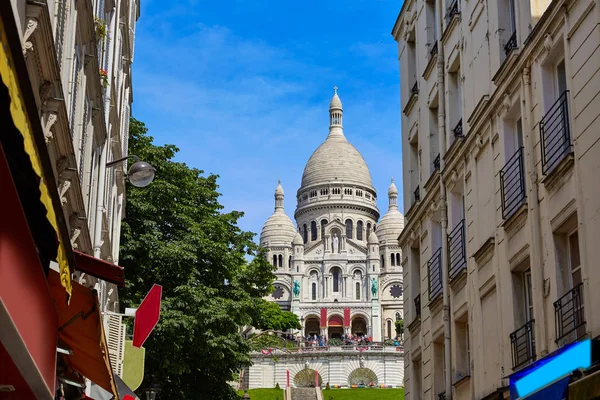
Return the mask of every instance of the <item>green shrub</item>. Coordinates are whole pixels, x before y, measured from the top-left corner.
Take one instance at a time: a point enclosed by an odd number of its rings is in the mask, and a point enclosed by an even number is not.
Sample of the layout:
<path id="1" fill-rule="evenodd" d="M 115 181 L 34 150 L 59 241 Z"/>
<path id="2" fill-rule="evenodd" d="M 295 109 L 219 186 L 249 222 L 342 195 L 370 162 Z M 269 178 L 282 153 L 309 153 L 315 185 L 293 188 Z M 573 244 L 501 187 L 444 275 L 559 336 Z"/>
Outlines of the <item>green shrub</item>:
<path id="1" fill-rule="evenodd" d="M 280 387 L 279 383 L 276 383 L 276 387 L 275 388 L 279 390 L 280 388 Z"/>
<path id="2" fill-rule="evenodd" d="M 333 338 L 329 340 L 329 346 L 338 346 L 342 345 L 342 343 L 341 339 L 337 338 Z"/>

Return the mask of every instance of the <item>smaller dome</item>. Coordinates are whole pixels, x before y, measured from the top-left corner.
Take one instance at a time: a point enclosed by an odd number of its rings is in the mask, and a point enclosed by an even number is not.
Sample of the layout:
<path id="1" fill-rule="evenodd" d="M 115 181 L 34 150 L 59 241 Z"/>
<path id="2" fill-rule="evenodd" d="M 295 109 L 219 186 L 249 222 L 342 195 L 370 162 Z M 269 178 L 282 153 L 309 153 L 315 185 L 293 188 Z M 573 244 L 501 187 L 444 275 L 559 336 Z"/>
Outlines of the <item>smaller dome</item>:
<path id="1" fill-rule="evenodd" d="M 296 234 L 293 241 L 293 245 L 302 245 L 304 244 L 302 236 L 301 237 L 300 233 L 296 232 Z"/>
<path id="2" fill-rule="evenodd" d="M 284 191 L 281 185 L 280 181 L 278 181 L 278 185 L 276 189 L 275 194 L 276 196 L 279 195 L 283 196 L 284 195 Z"/>
<path id="3" fill-rule="evenodd" d="M 387 244 L 396 244 L 399 236 L 401 234 L 404 227 L 404 219 L 403 215 L 399 212 L 397 208 L 391 208 L 383 217 L 380 221 L 377 226 L 377 234 L 380 240 L 385 242 Z"/>
<path id="4" fill-rule="evenodd" d="M 379 244 L 379 240 L 377 235 L 374 231 L 372 232 L 371 232 L 368 238 L 368 244 Z"/>
<path id="5" fill-rule="evenodd" d="M 337 86 L 335 86 L 334 89 L 334 94 L 330 102 L 330 108 L 329 106 L 330 111 L 334 109 L 337 109 L 342 110 L 342 104 L 340 99 L 337 93 Z"/>
<path id="6" fill-rule="evenodd" d="M 398 190 L 394 182 L 393 177 L 392 180 L 390 187 L 389 185 L 388 194 L 389 196 L 398 195 Z"/>

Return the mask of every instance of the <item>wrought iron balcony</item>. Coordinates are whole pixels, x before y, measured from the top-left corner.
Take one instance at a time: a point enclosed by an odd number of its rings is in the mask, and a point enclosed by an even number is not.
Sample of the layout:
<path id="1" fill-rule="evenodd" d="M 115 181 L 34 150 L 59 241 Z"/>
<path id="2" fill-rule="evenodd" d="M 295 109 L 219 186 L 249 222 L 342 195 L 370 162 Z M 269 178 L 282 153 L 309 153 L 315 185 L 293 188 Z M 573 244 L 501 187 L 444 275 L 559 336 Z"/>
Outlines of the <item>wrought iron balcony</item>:
<path id="1" fill-rule="evenodd" d="M 584 314 L 583 293 L 583 283 L 579 283 L 571 290 L 554 302 L 555 314 L 556 342 L 564 338 L 574 332 L 577 332 L 577 337 L 581 336 L 582 333 L 579 328 L 582 328 L 586 323 Z"/>
<path id="2" fill-rule="evenodd" d="M 420 317 L 421 315 L 421 296 L 420 294 L 416 297 L 414 298 L 415 314 L 416 317 Z"/>
<path id="3" fill-rule="evenodd" d="M 438 53 L 438 41 L 435 41 L 430 51 L 430 58 L 431 58 L 435 57 Z"/>
<path id="4" fill-rule="evenodd" d="M 438 154 L 435 159 L 434 158 L 433 165 L 435 170 L 439 170 L 440 168 L 440 166 L 441 160 L 439 152 Z"/>
<path id="5" fill-rule="evenodd" d="M 546 114 L 540 122 L 540 128 L 542 159 L 542 169 L 544 176 L 552 171 L 559 163 L 562 159 L 572 151 L 572 145 L 570 131 L 568 103 L 568 96 L 569 90 L 562 93 L 558 99 Z"/>
<path id="6" fill-rule="evenodd" d="M 516 369 L 524 365 L 526 365 L 536 360 L 535 338 L 534 331 L 534 322 L 533 318 L 524 325 L 510 334 L 513 364 L 513 369 Z"/>
<path id="7" fill-rule="evenodd" d="M 428 282 L 429 300 L 432 301 L 439 297 L 442 293 L 442 270 L 441 255 L 442 257 L 441 246 L 433 255 L 430 259 L 427 264 L 428 268 Z"/>
<path id="8" fill-rule="evenodd" d="M 507 42 L 504 47 L 505 53 L 507 55 L 513 50 L 517 48 L 517 43 L 516 32 L 515 30 Z"/>
<path id="9" fill-rule="evenodd" d="M 421 201 L 420 200 L 420 188 L 418 185 L 414 192 L 414 198 L 415 202 Z"/>
<path id="10" fill-rule="evenodd" d="M 466 269 L 467 265 L 465 233 L 465 220 L 463 219 L 452 231 L 448 237 L 449 267 L 449 279 L 451 280 L 457 277 L 462 270 Z"/>
<path id="11" fill-rule="evenodd" d="M 446 22 L 447 26 L 455 15 L 459 15 L 460 13 L 458 5 L 458 0 L 454 0 L 450 6 L 448 8 L 445 16 Z"/>
<path id="12" fill-rule="evenodd" d="M 415 82 L 411 90 L 411 95 L 418 95 L 419 93 L 418 82 Z"/>
<path id="13" fill-rule="evenodd" d="M 506 220 L 512 216 L 526 200 L 526 193 L 524 173 L 523 149 L 521 146 L 517 151 L 508 161 L 500 172 L 501 188 L 502 208 L 503 218 Z"/>
<path id="14" fill-rule="evenodd" d="M 456 126 L 452 130 L 454 134 L 455 138 L 463 137 L 463 130 L 462 119 L 460 119 Z"/>

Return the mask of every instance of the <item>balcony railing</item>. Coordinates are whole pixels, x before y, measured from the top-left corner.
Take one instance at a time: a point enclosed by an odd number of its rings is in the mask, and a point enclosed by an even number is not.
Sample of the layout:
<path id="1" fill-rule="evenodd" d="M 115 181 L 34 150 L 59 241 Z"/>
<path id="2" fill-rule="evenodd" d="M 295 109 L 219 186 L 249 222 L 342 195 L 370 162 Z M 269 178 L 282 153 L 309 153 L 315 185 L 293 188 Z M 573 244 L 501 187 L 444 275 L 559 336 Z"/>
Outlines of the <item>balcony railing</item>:
<path id="1" fill-rule="evenodd" d="M 511 36 L 507 42 L 504 47 L 505 53 L 507 55 L 513 50 L 517 48 L 517 44 L 516 31 L 514 31 Z"/>
<path id="2" fill-rule="evenodd" d="M 427 264 L 428 268 L 428 282 L 429 300 L 431 301 L 435 300 L 438 296 L 442 294 L 442 278 L 441 259 L 442 251 L 441 253 L 441 246 L 434 254 L 430 259 Z"/>
<path id="3" fill-rule="evenodd" d="M 436 41 L 432 46 L 431 50 L 430 51 L 430 56 L 431 58 L 435 57 L 438 53 L 438 41 Z"/>
<path id="4" fill-rule="evenodd" d="M 435 159 L 434 158 L 433 165 L 435 170 L 439 170 L 440 168 L 441 160 L 439 152 L 438 154 Z"/>
<path id="5" fill-rule="evenodd" d="M 460 13 L 458 5 L 458 0 L 454 0 L 450 6 L 449 6 L 445 16 L 446 21 L 446 25 L 448 25 L 454 16 L 459 14 Z"/>
<path id="6" fill-rule="evenodd" d="M 465 234 L 465 220 L 463 219 L 453 230 L 448 237 L 449 267 L 449 279 L 451 280 L 457 277 L 462 270 L 466 269 L 467 265 Z"/>
<path id="7" fill-rule="evenodd" d="M 526 192 L 524 175 L 523 150 L 521 146 L 517 151 L 508 161 L 504 167 L 500 172 L 501 186 L 502 209 L 503 217 L 506 220 L 512 216 L 526 200 Z"/>
<path id="8" fill-rule="evenodd" d="M 414 198 L 415 202 L 421 201 L 420 200 L 420 188 L 418 185 L 414 192 Z"/>
<path id="9" fill-rule="evenodd" d="M 463 131 L 462 118 L 452 130 L 454 134 L 455 138 L 463 137 Z"/>
<path id="10" fill-rule="evenodd" d="M 510 334 L 513 364 L 513 369 L 517 369 L 521 366 L 526 365 L 536 360 L 535 338 L 534 331 L 534 320 L 532 319 L 524 325 Z"/>
<path id="11" fill-rule="evenodd" d="M 415 82 L 411 90 L 411 95 L 418 95 L 419 91 L 418 84 L 418 82 Z"/>
<path id="12" fill-rule="evenodd" d="M 580 335 L 580 330 L 585 324 L 583 297 L 583 283 L 580 283 L 571 290 L 554 302 L 555 314 L 556 342 L 576 331 L 578 338 Z"/>
<path id="13" fill-rule="evenodd" d="M 420 294 L 416 297 L 414 298 L 415 314 L 416 317 L 420 317 L 421 315 L 421 298 Z"/>
<path id="14" fill-rule="evenodd" d="M 566 155 L 572 151 L 572 147 L 570 131 L 568 104 L 568 95 L 569 91 L 564 91 L 540 122 L 540 133 L 542 145 L 542 169 L 544 176 L 552 171 Z"/>

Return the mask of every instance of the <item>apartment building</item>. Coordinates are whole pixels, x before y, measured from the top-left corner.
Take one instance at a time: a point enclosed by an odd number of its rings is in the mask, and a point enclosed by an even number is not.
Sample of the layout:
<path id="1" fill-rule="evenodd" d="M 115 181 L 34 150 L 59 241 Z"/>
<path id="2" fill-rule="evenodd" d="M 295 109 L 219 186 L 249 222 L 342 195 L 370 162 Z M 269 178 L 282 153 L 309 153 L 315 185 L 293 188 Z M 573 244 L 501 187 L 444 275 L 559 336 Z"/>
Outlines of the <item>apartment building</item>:
<path id="1" fill-rule="evenodd" d="M 405 0 L 391 34 L 398 44 L 401 90 L 403 181 L 405 228 L 399 237 L 404 275 L 405 345 L 405 399 L 481 399 L 525 397 L 515 391 L 512 382 L 580 342 L 600 336 L 600 290 L 600 271 L 595 264 L 599 254 L 594 239 L 600 237 L 600 95 L 600 3 L 596 0 Z M 572 399 L 599 397 L 600 377 L 595 366 L 558 380 Z M 541 398 L 556 398 L 547 393 Z"/>
<path id="2" fill-rule="evenodd" d="M 122 362 L 125 331 L 119 317 L 108 314 L 119 310 L 117 285 L 123 283 L 123 270 L 118 266 L 120 227 L 125 205 L 125 185 L 128 167 L 127 140 L 132 98 L 131 66 L 133 61 L 135 29 L 140 13 L 139 0 L 9 0 L 0 7 L 0 37 L 3 50 L 0 55 L 2 113 L 1 146 L 9 167 L 3 191 L 14 184 L 27 222 L 23 235 L 29 230 L 36 246 L 43 275 L 36 290 L 32 289 L 37 275 L 33 271 L 22 283 L 26 292 L 17 293 L 16 281 L 0 289 L 0 324 L 3 328 L 2 345 L 29 386 L 21 388 L 19 380 L 0 391 L 16 391 L 18 398 L 47 398 L 47 393 L 64 386 L 63 373 L 75 374 L 75 382 L 87 377 L 86 394 L 90 394 L 90 382 L 99 383 L 110 392 L 116 389 L 111 372 L 97 370 L 90 372 L 90 360 L 76 362 L 82 352 L 61 349 L 70 362 L 60 355 L 56 360 L 56 339 L 63 341 L 66 327 L 55 330 L 53 325 L 62 318 L 61 312 L 76 313 L 81 301 L 98 302 L 98 310 L 92 309 L 91 314 L 98 314 L 104 328 L 97 331 L 99 365 L 106 365 L 119 374 Z M 51 351 L 44 358 L 46 365 L 35 359 L 35 351 L 48 350 L 37 342 L 30 348 L 16 318 L 31 306 L 30 320 L 44 319 L 40 306 L 54 303 L 58 306 L 45 311 L 49 325 L 37 327 Z M 40 372 L 28 374 L 20 363 L 32 356 L 39 371 L 47 370 L 45 383 L 37 382 Z M 10 266 L 6 262 L 0 269 L 0 276 L 10 276 Z M 31 354 L 20 350 L 19 332 Z M 58 296 L 54 282 L 64 289 L 66 297 Z M 39 191 L 28 177 L 31 172 L 39 183 Z M 105 346 L 109 348 L 110 362 L 101 359 L 105 354 Z M 5 211 L 12 216 L 21 212 L 16 202 L 14 211 Z M 8 335 L 8 326 L 14 326 L 14 336 Z M 72 347 L 84 337 L 73 337 Z M 52 373 L 58 376 L 60 384 L 56 385 Z M 44 299 L 52 293 L 54 300 Z M 69 321 L 73 329 L 77 322 Z M 15 303 L 9 301 L 14 295 Z"/>

